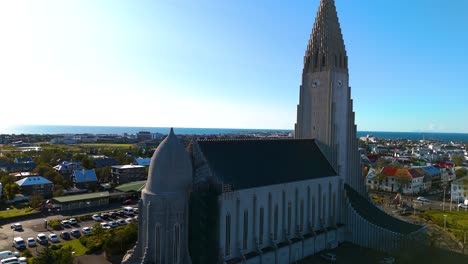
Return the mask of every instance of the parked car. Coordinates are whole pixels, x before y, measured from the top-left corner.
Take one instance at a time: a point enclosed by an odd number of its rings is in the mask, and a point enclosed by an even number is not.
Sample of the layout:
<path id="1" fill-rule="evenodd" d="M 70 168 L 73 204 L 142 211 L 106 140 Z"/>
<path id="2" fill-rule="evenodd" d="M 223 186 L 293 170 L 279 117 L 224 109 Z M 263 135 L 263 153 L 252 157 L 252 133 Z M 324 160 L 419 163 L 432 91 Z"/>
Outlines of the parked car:
<path id="1" fill-rule="evenodd" d="M 61 225 L 64 227 L 70 227 L 71 225 L 70 221 L 68 220 L 63 220 L 62 222 L 61 220 Z"/>
<path id="2" fill-rule="evenodd" d="M 45 234 L 41 233 L 39 233 L 36 238 L 36 239 L 40 245 L 41 243 L 42 245 L 47 244 L 48 240 Z"/>
<path id="3" fill-rule="evenodd" d="M 429 199 L 428 199 L 424 197 L 420 196 L 421 197 L 417 197 L 417 200 L 423 202 L 429 202 Z"/>
<path id="4" fill-rule="evenodd" d="M 57 235 L 53 233 L 50 233 L 48 237 L 51 242 L 55 243 L 59 242 L 59 239 Z"/>
<path id="5" fill-rule="evenodd" d="M 77 229 L 72 229 L 71 231 L 71 235 L 77 238 L 79 238 L 81 235 L 80 231 Z"/>
<path id="6" fill-rule="evenodd" d="M 133 218 L 126 218 L 125 221 L 128 225 L 129 224 L 135 221 L 134 220 Z"/>
<path id="7" fill-rule="evenodd" d="M 116 222 L 112 221 L 108 222 L 108 224 L 111 228 L 115 228 L 119 226 Z"/>
<path id="8" fill-rule="evenodd" d="M 92 219 L 96 221 L 102 221 L 101 215 L 99 214 L 94 214 L 93 216 L 92 214 Z"/>
<path id="9" fill-rule="evenodd" d="M 114 212 L 110 212 L 108 213 L 110 218 L 116 218 L 117 216 L 118 215 Z"/>
<path id="10" fill-rule="evenodd" d="M 459 203 L 458 206 L 459 208 L 468 209 L 468 205 L 463 203 Z"/>
<path id="11" fill-rule="evenodd" d="M 67 231 L 62 231 L 60 235 L 61 238 L 65 240 L 67 240 L 71 239 L 70 233 Z"/>
<path id="12" fill-rule="evenodd" d="M 116 221 L 118 225 L 123 226 L 121 225 L 126 225 L 127 223 L 124 219 L 120 219 Z"/>
<path id="13" fill-rule="evenodd" d="M 34 247 L 36 246 L 36 242 L 34 238 L 32 237 L 28 237 L 27 239 L 27 243 L 28 247 Z"/>
<path id="14" fill-rule="evenodd" d="M 6 251 L 0 251 L 0 260 L 5 259 L 7 259 L 13 257 L 17 257 L 19 256 L 19 252 L 17 251 L 13 252 L 9 250 L 4 250 Z"/>
<path id="15" fill-rule="evenodd" d="M 26 247 L 26 245 L 24 239 L 20 237 L 15 237 L 13 240 L 13 246 L 17 249 L 25 249 Z"/>
<path id="16" fill-rule="evenodd" d="M 15 230 L 16 231 L 23 230 L 23 228 L 21 224 L 20 223 L 16 223 L 11 225 L 11 229 Z"/>
<path id="17" fill-rule="evenodd" d="M 102 213 L 101 215 L 101 219 L 108 220 L 109 218 L 109 214 L 107 213 Z"/>
<path id="18" fill-rule="evenodd" d="M 91 234 L 92 231 L 91 230 L 89 227 L 83 227 L 82 229 L 82 233 L 86 235 L 89 234 Z"/>
<path id="19" fill-rule="evenodd" d="M 321 258 L 330 262 L 336 262 L 336 254 L 332 253 L 324 253 L 320 255 Z"/>
<path id="20" fill-rule="evenodd" d="M 128 207 L 124 207 L 123 209 L 124 215 L 133 215 L 134 213 L 134 208 L 132 207 L 126 206 Z"/>
<path id="21" fill-rule="evenodd" d="M 121 203 L 124 205 L 131 205 L 135 202 L 131 199 L 128 199 L 124 201 Z"/>
<path id="22" fill-rule="evenodd" d="M 71 218 L 68 220 L 71 225 L 77 225 L 78 223 L 76 219 L 75 218 Z"/>
<path id="23" fill-rule="evenodd" d="M 121 216 L 125 216 L 125 212 L 124 214 L 123 210 L 120 210 L 116 212 L 117 215 L 123 217 Z"/>
<path id="24" fill-rule="evenodd" d="M 108 223 L 104 222 L 100 224 L 103 229 L 111 229 L 111 227 Z"/>

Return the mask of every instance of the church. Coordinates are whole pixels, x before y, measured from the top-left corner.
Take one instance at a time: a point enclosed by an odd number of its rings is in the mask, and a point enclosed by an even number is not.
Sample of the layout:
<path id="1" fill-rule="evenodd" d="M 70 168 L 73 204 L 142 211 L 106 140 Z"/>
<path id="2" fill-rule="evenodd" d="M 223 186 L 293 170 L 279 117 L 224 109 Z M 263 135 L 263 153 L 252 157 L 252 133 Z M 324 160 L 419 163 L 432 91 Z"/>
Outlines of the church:
<path id="1" fill-rule="evenodd" d="M 140 205 L 138 243 L 125 256 L 122 263 L 187 264 L 224 263 L 275 264 L 292 263 L 326 249 L 336 248 L 345 241 L 390 253 L 412 244 L 425 237 L 426 228 L 391 217 L 374 205 L 368 196 L 363 177 L 348 75 L 348 59 L 335 5 L 334 0 L 321 0 L 305 55 L 294 134 L 294 139 L 212 140 L 193 140 L 186 150 L 172 130 L 152 156 L 147 184 L 143 191 Z"/>

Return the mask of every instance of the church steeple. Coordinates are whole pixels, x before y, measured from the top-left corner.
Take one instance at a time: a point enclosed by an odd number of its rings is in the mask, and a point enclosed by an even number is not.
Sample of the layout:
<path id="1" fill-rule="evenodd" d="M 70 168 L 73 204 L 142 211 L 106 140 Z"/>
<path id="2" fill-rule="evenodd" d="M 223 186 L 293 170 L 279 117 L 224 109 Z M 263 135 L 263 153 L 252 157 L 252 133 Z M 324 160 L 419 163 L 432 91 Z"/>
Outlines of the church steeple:
<path id="1" fill-rule="evenodd" d="M 360 157 L 357 151 L 358 147 L 356 136 L 356 128 L 354 122 L 354 113 L 352 108 L 351 91 L 349 86 L 348 65 L 347 55 L 334 0 L 321 0 L 320 4 L 304 57 L 304 66 L 300 91 L 299 104 L 297 110 L 297 122 L 295 126 L 295 138 L 307 139 L 311 138 L 316 139 L 322 151 L 339 175 L 344 177 L 345 182 L 361 193 L 366 192 L 361 177 Z"/>
<path id="2" fill-rule="evenodd" d="M 334 0 L 321 0 L 320 4 L 304 58 L 304 72 L 312 72 L 323 71 L 332 69 L 339 70 L 347 70 L 347 57 L 345 47 Z"/>

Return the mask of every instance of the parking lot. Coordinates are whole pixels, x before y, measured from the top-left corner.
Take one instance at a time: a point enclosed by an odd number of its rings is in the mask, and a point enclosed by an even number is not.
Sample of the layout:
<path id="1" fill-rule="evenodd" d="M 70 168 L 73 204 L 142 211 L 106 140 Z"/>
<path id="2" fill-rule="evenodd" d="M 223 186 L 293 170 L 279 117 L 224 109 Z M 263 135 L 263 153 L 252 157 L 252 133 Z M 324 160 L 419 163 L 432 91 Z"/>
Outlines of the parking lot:
<path id="1" fill-rule="evenodd" d="M 37 239 L 38 234 L 42 233 L 49 237 L 50 234 L 56 234 L 59 241 L 54 243 L 66 241 L 60 235 L 62 231 L 66 231 L 69 233 L 74 229 L 78 229 L 80 234 L 83 234 L 83 228 L 89 227 L 90 228 L 96 223 L 104 223 L 115 222 L 116 224 L 111 227 L 110 225 L 104 225 L 104 228 L 111 228 L 127 224 L 131 221 L 136 221 L 136 214 L 124 214 L 123 210 L 120 215 L 104 215 L 104 217 L 99 220 L 77 221 L 77 223 L 72 225 L 68 224 L 62 226 L 62 230 L 54 230 L 48 225 L 46 228 L 45 221 L 46 219 L 49 223 L 52 220 L 60 220 L 71 219 L 68 217 L 60 215 L 37 219 L 29 220 L 21 222 L 22 228 L 21 230 L 15 230 L 10 227 L 14 222 L 6 224 L 0 227 L 0 251 L 8 250 L 15 251 L 22 251 L 13 247 L 13 237 L 22 237 L 27 244 L 27 238 L 31 237 L 36 240 L 36 246 L 31 247 L 27 246 L 28 249 L 34 254 L 39 251 L 40 251 L 41 247 L 54 244 L 48 238 L 48 244 L 40 245 Z M 71 235 L 69 240 L 77 239 L 76 236 Z M 114 210 L 117 211 L 122 211 L 120 210 Z"/>

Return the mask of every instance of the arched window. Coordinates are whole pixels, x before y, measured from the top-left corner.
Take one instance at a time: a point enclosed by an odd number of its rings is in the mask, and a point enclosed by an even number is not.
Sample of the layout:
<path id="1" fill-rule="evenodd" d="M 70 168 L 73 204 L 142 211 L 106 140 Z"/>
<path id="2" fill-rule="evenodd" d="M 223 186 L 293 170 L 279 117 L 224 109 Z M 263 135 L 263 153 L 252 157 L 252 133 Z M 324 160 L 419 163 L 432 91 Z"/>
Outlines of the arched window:
<path id="1" fill-rule="evenodd" d="M 248 246 L 248 210 L 245 210 L 244 213 L 243 234 L 243 249 L 246 250 L 247 250 Z"/>
<path id="2" fill-rule="evenodd" d="M 158 222 L 155 227 L 155 250 L 156 260 L 156 264 L 160 264 L 161 262 L 161 234 L 160 225 Z"/>
<path id="3" fill-rule="evenodd" d="M 230 213 L 227 213 L 225 219 L 226 224 L 225 237 L 225 255 L 228 256 L 230 255 L 230 251 L 231 233 L 231 217 Z"/>

